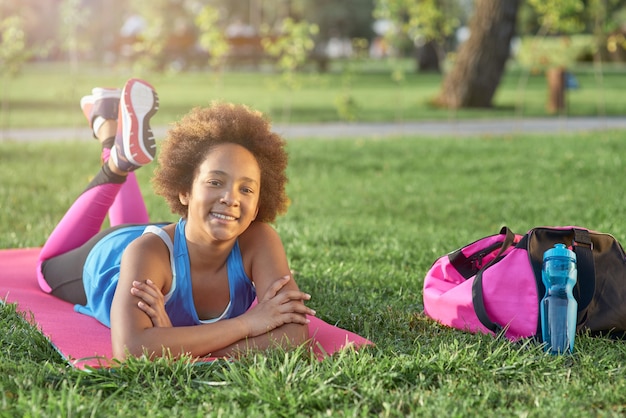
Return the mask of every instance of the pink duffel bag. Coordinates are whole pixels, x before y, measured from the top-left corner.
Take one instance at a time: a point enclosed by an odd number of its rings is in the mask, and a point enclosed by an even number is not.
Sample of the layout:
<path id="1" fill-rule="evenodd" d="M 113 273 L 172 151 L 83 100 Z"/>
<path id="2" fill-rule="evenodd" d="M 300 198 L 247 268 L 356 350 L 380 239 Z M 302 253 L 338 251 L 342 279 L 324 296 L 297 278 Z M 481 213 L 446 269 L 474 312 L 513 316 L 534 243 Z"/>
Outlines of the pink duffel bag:
<path id="1" fill-rule="evenodd" d="M 563 243 L 576 253 L 577 259 L 578 279 L 573 293 L 578 303 L 578 330 L 589 330 L 594 333 L 624 336 L 626 328 L 626 258 L 619 242 L 611 235 L 573 226 L 561 227 L 541 227 L 533 228 L 523 235 L 516 234 L 504 226 L 499 234 L 484 237 L 437 259 L 426 274 L 423 291 L 424 310 L 426 315 L 445 325 L 473 333 L 481 332 L 503 335 L 512 340 L 534 336 L 541 341 L 540 311 L 539 304 L 546 291 L 541 279 L 541 270 L 544 252 L 558 243 Z"/>

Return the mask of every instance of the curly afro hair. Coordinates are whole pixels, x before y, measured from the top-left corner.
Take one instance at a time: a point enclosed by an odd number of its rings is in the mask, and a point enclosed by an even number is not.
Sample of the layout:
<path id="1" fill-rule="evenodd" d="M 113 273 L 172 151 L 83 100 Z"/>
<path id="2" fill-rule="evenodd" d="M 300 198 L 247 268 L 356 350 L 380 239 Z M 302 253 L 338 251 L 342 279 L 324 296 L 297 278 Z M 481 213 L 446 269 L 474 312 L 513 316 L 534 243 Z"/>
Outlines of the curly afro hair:
<path id="1" fill-rule="evenodd" d="M 214 102 L 208 107 L 194 108 L 170 129 L 161 147 L 158 159 L 159 164 L 152 179 L 152 183 L 156 193 L 164 197 L 173 213 L 186 217 L 188 208 L 179 201 L 179 194 L 189 192 L 199 167 L 214 147 L 226 143 L 233 143 L 243 146 L 253 154 L 259 165 L 261 173 L 261 186 L 259 200 L 259 208 L 256 220 L 263 222 L 273 222 L 278 215 L 286 212 L 289 202 L 285 189 L 287 181 L 286 171 L 288 158 L 285 148 L 285 140 L 271 130 L 270 122 L 259 112 L 242 105 Z"/>

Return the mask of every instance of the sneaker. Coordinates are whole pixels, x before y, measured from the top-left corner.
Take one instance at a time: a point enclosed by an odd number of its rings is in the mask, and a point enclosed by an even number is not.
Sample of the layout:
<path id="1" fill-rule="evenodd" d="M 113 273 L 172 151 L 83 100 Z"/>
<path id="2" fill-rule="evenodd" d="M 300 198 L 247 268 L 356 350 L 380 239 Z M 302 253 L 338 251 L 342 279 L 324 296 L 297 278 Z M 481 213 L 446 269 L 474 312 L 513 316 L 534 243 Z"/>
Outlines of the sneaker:
<path id="1" fill-rule="evenodd" d="M 97 138 L 97 127 L 94 127 L 94 122 L 98 116 L 104 119 L 114 120 L 118 120 L 119 104 L 122 91 L 116 88 L 107 88 L 97 87 L 92 90 L 92 94 L 82 98 L 80 102 L 80 106 L 85 116 L 89 123 L 93 133 L 94 138 Z"/>
<path id="2" fill-rule="evenodd" d="M 156 142 L 148 120 L 157 112 L 159 106 L 157 93 L 149 83 L 139 79 L 129 79 L 123 89 L 119 109 L 120 128 L 116 137 L 114 146 L 111 150 L 111 155 L 117 167 L 124 171 L 132 171 L 151 162 L 156 154 Z"/>

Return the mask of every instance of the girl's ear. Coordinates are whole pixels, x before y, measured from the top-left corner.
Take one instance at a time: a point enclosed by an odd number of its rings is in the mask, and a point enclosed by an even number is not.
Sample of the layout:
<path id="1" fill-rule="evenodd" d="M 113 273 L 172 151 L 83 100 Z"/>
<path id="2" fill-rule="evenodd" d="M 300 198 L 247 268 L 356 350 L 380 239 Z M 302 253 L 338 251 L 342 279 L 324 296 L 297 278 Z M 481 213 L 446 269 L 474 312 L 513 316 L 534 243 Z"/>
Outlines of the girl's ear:
<path id="1" fill-rule="evenodd" d="M 183 193 L 179 193 L 179 200 L 183 205 L 187 206 L 189 203 L 189 193 L 187 192 Z"/>

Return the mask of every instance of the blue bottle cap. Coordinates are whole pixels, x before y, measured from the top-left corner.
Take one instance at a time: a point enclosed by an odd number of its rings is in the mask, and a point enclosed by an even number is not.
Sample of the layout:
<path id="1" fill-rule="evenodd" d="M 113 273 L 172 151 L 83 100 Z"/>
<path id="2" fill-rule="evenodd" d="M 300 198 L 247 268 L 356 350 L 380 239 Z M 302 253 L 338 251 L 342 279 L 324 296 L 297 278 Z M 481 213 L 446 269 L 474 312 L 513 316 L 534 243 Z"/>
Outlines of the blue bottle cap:
<path id="1" fill-rule="evenodd" d="M 568 257 L 573 259 L 573 261 L 576 261 L 576 254 L 565 246 L 565 244 L 559 243 L 555 244 L 553 248 L 547 250 L 544 254 L 544 259 L 555 257 Z"/>

